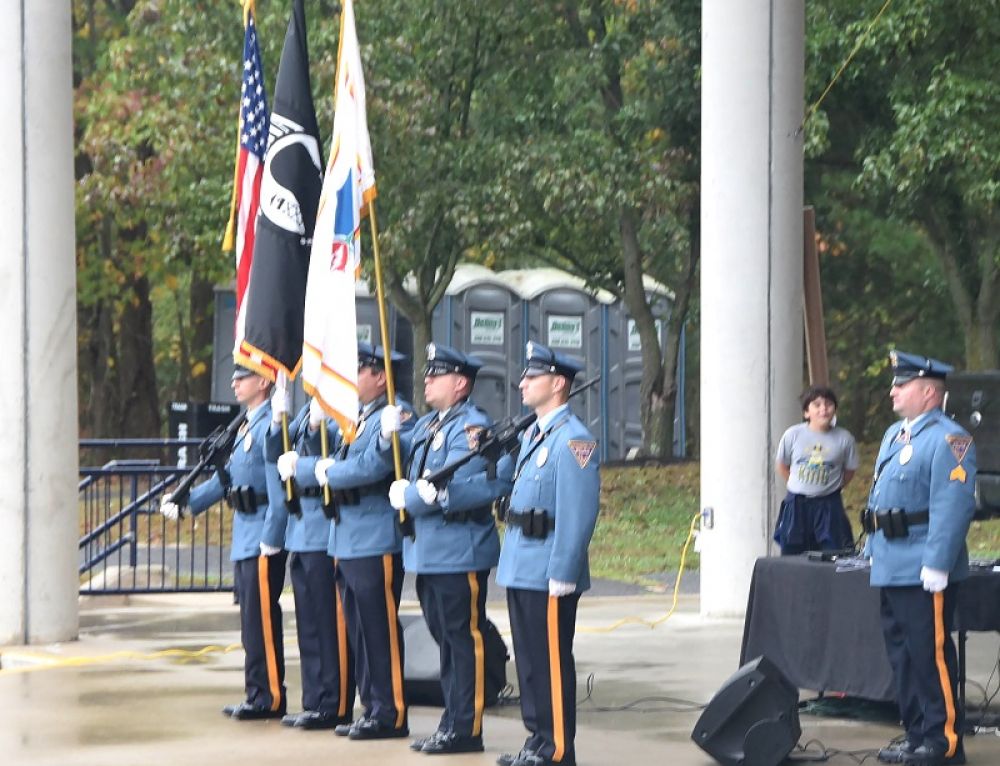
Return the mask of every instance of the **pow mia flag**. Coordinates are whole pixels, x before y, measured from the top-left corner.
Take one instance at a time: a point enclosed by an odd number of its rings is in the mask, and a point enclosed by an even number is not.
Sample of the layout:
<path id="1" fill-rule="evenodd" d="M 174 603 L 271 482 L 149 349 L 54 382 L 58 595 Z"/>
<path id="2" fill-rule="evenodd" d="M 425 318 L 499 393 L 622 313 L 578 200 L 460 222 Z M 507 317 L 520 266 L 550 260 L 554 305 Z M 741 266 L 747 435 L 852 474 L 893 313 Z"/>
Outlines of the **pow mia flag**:
<path id="1" fill-rule="evenodd" d="M 305 17 L 302 0 L 295 0 L 279 65 L 261 188 L 254 253 L 246 299 L 247 304 L 243 339 L 234 355 L 235 361 L 274 381 L 278 371 L 284 370 L 290 379 L 294 378 L 301 364 L 305 294 L 311 246 L 322 182 L 323 167 L 317 122 L 310 85 Z"/>

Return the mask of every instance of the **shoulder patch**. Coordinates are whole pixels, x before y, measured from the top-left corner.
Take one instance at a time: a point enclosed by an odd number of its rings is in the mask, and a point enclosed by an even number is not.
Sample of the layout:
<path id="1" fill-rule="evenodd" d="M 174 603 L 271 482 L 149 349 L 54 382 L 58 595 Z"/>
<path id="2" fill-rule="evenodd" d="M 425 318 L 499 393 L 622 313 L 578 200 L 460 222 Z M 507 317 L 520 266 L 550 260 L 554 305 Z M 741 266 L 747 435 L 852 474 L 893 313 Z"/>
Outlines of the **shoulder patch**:
<path id="1" fill-rule="evenodd" d="M 972 437 L 963 435 L 953 434 L 947 434 L 945 438 L 957 463 L 961 464 L 973 441 Z"/>
<path id="2" fill-rule="evenodd" d="M 413 412 L 403 409 L 400 413 L 400 422 L 402 423 L 407 422 L 414 416 Z"/>
<path id="3" fill-rule="evenodd" d="M 581 469 L 586 467 L 590 460 L 596 448 L 596 441 L 574 440 L 569 440 L 567 443 L 570 450 L 579 465 Z"/>
<path id="4" fill-rule="evenodd" d="M 474 451 L 478 448 L 482 434 L 485 430 L 483 426 L 467 425 L 464 428 L 469 450 Z"/>

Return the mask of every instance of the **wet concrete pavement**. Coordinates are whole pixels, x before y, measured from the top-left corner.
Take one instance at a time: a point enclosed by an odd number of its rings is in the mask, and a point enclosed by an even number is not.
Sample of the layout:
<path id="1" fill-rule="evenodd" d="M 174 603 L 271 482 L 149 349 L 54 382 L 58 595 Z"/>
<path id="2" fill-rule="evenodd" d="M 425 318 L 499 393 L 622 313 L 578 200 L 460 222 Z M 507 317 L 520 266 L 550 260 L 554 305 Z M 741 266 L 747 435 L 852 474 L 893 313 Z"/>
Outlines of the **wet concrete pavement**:
<path id="1" fill-rule="evenodd" d="M 221 706 L 241 700 L 242 654 L 238 647 L 238 611 L 227 594 L 131 597 L 126 606 L 121 598 L 87 598 L 81 605 L 81 640 L 56 646 L 0 649 L 0 764 L 43 766 L 177 766 L 246 764 L 267 761 L 306 766 L 335 763 L 394 765 L 426 763 L 427 756 L 411 752 L 402 740 L 368 743 L 350 742 L 327 731 L 309 732 L 286 729 L 275 722 L 236 722 L 222 717 Z M 579 707 L 577 749 L 580 765 L 668 764 L 703 766 L 715 763 L 688 739 L 699 712 L 686 702 L 705 703 L 738 666 L 742 621 L 703 619 L 697 613 L 697 596 L 682 596 L 677 613 L 654 628 L 631 623 L 608 629 L 623 618 L 659 619 L 670 609 L 670 595 L 584 597 L 579 612 L 576 648 L 580 700 L 587 695 L 587 677 L 593 673 L 592 696 Z M 814 738 L 843 751 L 879 747 L 899 732 L 894 726 L 802 715 L 803 743 Z M 519 749 L 525 735 L 516 705 L 488 709 L 484 726 L 487 752 L 447 757 L 448 766 L 482 766 L 493 763 L 500 752 Z M 969 677 L 984 685 L 997 658 L 997 634 L 971 634 L 969 644 Z M 300 693 L 291 598 L 283 596 L 288 660 L 287 685 L 292 709 L 297 711 Z M 965 740 L 970 763 L 1000 764 L 1000 739 L 990 733 Z M 415 737 L 432 732 L 440 710 L 414 706 L 409 725 Z M 503 604 L 490 602 L 489 613 L 507 639 L 510 633 Z M 416 603 L 406 601 L 403 613 L 419 613 Z M 980 697 L 970 684 L 970 701 Z M 629 711 L 610 710 L 635 703 Z M 852 763 L 845 755 L 833 762 Z M 516 679 L 512 663 L 507 678 Z"/>

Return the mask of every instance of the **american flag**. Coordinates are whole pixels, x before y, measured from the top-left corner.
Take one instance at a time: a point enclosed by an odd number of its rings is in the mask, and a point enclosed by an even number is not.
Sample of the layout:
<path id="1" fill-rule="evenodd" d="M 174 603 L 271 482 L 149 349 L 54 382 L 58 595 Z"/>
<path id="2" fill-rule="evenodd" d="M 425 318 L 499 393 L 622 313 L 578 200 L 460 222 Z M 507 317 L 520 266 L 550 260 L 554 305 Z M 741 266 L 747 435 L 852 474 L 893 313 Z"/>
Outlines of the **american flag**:
<path id="1" fill-rule="evenodd" d="M 263 70 L 252 6 L 249 1 L 245 10 L 245 31 L 239 123 L 238 151 L 236 159 L 231 213 L 223 246 L 223 250 L 235 250 L 236 278 L 236 336 L 234 350 L 239 349 L 243 336 L 245 316 L 243 299 L 248 288 L 255 237 L 255 230 L 264 157 L 269 133 L 269 120 Z"/>

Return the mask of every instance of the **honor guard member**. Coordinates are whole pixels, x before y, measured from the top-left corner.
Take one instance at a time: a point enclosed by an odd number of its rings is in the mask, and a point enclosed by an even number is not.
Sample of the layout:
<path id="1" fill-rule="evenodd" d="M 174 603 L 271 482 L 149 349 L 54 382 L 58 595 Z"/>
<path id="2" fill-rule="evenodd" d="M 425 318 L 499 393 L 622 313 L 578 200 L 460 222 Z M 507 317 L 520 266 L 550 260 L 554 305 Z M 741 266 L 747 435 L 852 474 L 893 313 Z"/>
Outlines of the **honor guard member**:
<path id="1" fill-rule="evenodd" d="M 958 585 L 969 575 L 966 537 L 975 509 L 976 456 L 971 436 L 942 412 L 946 375 L 952 368 L 937 360 L 895 351 L 890 356 L 894 375 L 890 392 L 894 411 L 904 419 L 887 429 L 876 460 L 875 474 L 863 521 L 869 534 L 864 553 L 871 558 L 871 586 L 880 587 L 881 618 L 885 643 L 893 673 L 905 737 L 878 752 L 879 761 L 917 766 L 964 763 L 961 711 L 957 703 L 957 659 L 951 636 Z"/>
<path id="2" fill-rule="evenodd" d="M 199 514 L 225 498 L 234 510 L 232 530 L 231 559 L 234 563 L 235 586 L 240 597 L 241 639 L 245 654 L 245 701 L 223 708 L 223 713 L 237 720 L 281 718 L 286 712 L 281 608 L 278 601 L 284 584 L 287 554 L 283 549 L 285 528 L 283 498 L 269 496 L 265 468 L 265 437 L 270 421 L 269 393 L 272 383 L 247 368 L 237 365 L 232 377 L 232 386 L 238 403 L 247 407 L 245 423 L 239 428 L 231 456 L 225 467 L 190 492 L 188 503 L 192 514 Z M 166 494 L 159 509 L 166 518 L 177 519 L 181 508 Z"/>
<path id="3" fill-rule="evenodd" d="M 506 590 L 519 686 L 522 718 L 530 734 L 518 755 L 502 754 L 497 762 L 503 766 L 546 766 L 550 764 L 575 765 L 576 682 L 573 646 L 577 608 L 581 594 L 590 587 L 588 549 L 598 516 L 600 483 L 595 440 L 582 422 L 570 411 L 567 401 L 573 379 L 583 365 L 531 341 L 526 347 L 526 366 L 519 385 L 524 405 L 534 410 L 538 421 L 524 433 L 514 464 L 513 486 L 508 507 L 501 515 L 507 527 L 496 579 Z"/>
<path id="4" fill-rule="evenodd" d="M 435 487 L 422 477 L 477 447 L 482 433 L 493 424 L 490 417 L 468 399 L 481 362 L 452 348 L 431 343 L 427 348 L 427 362 L 424 372 L 425 400 L 433 410 L 421 418 L 409 434 L 400 434 L 406 468 L 406 478 L 392 483 L 388 497 L 394 508 L 405 508 L 414 520 L 414 536 L 403 539 L 404 569 L 415 573 L 417 593 L 429 631 L 439 646 L 444 709 L 436 733 L 412 742 L 411 749 L 430 754 L 483 751 L 482 728 L 485 703 L 485 659 L 482 627 L 485 617 L 488 572 L 499 560 L 499 538 L 491 510 L 498 482 L 487 480 L 485 460 L 476 457 L 457 471 L 443 487 Z M 387 437 L 398 427 L 399 408 L 384 407 L 381 417 L 381 432 Z M 389 439 L 380 438 L 380 449 L 389 450 Z"/>
<path id="5" fill-rule="evenodd" d="M 292 514 L 282 505 L 286 521 L 285 546 L 290 553 L 290 572 L 294 596 L 302 685 L 302 713 L 285 715 L 283 725 L 304 729 L 330 729 L 351 720 L 355 695 L 354 672 L 346 624 L 335 581 L 335 566 L 327 554 L 330 520 L 322 505 L 322 499 L 313 482 L 311 487 L 296 489 L 300 513 Z M 281 415 L 289 410 L 288 394 L 277 386 L 271 402 L 272 421 L 266 437 L 267 474 L 269 491 L 273 497 L 285 498 L 284 482 L 292 473 L 288 468 L 289 459 L 283 457 L 283 435 L 281 429 Z M 289 425 L 289 440 L 294 450 L 289 455 L 320 455 L 320 428 L 324 426 L 325 414 L 317 402 L 312 400 Z"/>
<path id="6" fill-rule="evenodd" d="M 287 454 L 281 461 L 290 462 L 298 483 L 308 493 L 328 485 L 334 503 L 326 550 L 335 562 L 337 582 L 355 658 L 355 669 L 364 714 L 351 725 L 339 725 L 335 732 L 359 740 L 409 736 L 404 691 L 404 652 L 403 635 L 398 615 L 403 579 L 402 538 L 397 519 L 398 515 L 388 502 L 387 490 L 395 475 L 392 454 L 378 450 L 381 411 L 387 404 L 384 348 L 358 343 L 358 392 L 361 409 L 354 441 L 345 443 L 337 430 L 331 442 L 333 456 L 325 459 Z M 415 421 L 410 405 L 400 402 L 402 430 L 408 431 Z M 407 357 L 390 351 L 391 361 L 397 365 Z"/>

